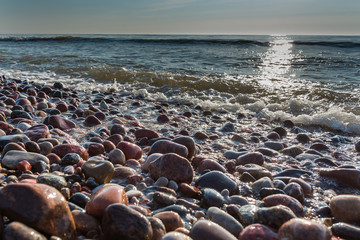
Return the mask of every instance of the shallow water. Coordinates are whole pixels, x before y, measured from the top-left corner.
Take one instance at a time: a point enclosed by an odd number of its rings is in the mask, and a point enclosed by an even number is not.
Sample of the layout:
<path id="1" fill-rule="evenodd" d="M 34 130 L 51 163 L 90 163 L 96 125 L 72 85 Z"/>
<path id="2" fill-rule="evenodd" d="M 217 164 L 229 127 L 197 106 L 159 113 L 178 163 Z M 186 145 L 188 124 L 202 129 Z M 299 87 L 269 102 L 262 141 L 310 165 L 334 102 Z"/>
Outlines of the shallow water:
<path id="1" fill-rule="evenodd" d="M 315 125 L 360 134 L 360 109 L 358 105 L 360 85 L 360 37 L 350 36 L 234 36 L 150 35 L 76 35 L 70 36 L 48 35 L 1 35 L 0 40 L 0 73 L 10 77 L 47 82 L 62 81 L 85 90 L 111 87 L 115 87 L 122 94 L 129 90 L 143 97 L 150 97 L 162 101 L 173 101 L 182 104 L 197 104 L 209 109 L 224 108 L 231 111 L 253 112 L 259 116 L 274 120 L 292 119 L 296 124 Z"/>

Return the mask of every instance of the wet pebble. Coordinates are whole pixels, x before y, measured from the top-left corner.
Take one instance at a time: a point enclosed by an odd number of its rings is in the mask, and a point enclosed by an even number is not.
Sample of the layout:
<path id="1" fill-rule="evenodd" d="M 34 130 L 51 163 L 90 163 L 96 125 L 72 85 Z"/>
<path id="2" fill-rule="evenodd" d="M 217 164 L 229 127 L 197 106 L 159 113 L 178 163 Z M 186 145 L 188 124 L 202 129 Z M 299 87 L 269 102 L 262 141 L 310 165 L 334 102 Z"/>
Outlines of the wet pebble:
<path id="1" fill-rule="evenodd" d="M 209 220 L 218 224 L 231 233 L 236 237 L 239 236 L 240 232 L 243 230 L 243 226 L 233 217 L 229 214 L 222 210 L 216 207 L 210 207 L 207 212 L 207 216 Z"/>
<path id="2" fill-rule="evenodd" d="M 20 221 L 37 230 L 46 233 L 46 234 L 58 236 L 64 239 L 73 239 L 75 235 L 75 224 L 67 203 L 59 191 L 54 188 L 47 185 L 41 184 L 14 183 L 6 186 L 0 190 L 0 209 L 3 215 L 14 221 Z"/>
<path id="3" fill-rule="evenodd" d="M 346 222 L 356 222 L 360 221 L 360 196 L 354 195 L 338 195 L 334 197 L 333 197 L 330 202 L 330 208 L 333 216 L 341 221 Z"/>
<path id="4" fill-rule="evenodd" d="M 90 199 L 87 203 L 85 209 L 87 213 L 93 216 L 97 217 L 101 217 L 103 214 L 105 209 L 110 205 L 114 203 L 125 204 L 123 205 L 128 205 L 128 199 L 125 192 L 124 188 L 122 186 L 114 184 L 106 184 L 103 186 L 94 193 L 91 195 Z"/>
<path id="5" fill-rule="evenodd" d="M 190 232 L 190 237 L 194 240 L 205 240 L 209 239 L 216 240 L 234 240 L 238 239 L 235 237 L 229 232 L 222 227 L 215 223 L 207 220 L 201 220 L 197 222 L 196 222 L 192 228 Z"/>
<path id="6" fill-rule="evenodd" d="M 239 190 L 237 183 L 231 179 L 223 173 L 218 171 L 211 171 L 199 177 L 195 184 L 197 187 L 202 188 L 212 188 L 220 192 L 225 189 L 226 189 L 232 194 L 236 194 L 240 191 Z"/>
<path id="7" fill-rule="evenodd" d="M 331 230 L 333 235 L 335 236 L 343 239 L 356 240 L 360 239 L 360 228 L 357 226 L 352 225 L 345 223 L 336 223 L 332 225 Z"/>
<path id="8" fill-rule="evenodd" d="M 291 219 L 296 217 L 294 213 L 287 207 L 280 205 L 279 206 L 267 207 L 259 208 L 255 213 L 254 218 L 254 222 L 266 225 L 273 228 L 278 229 L 286 222 Z"/>
<path id="9" fill-rule="evenodd" d="M 111 179 L 113 176 L 115 169 L 113 165 L 110 161 L 93 159 L 91 159 L 87 161 L 81 166 L 81 168 L 86 177 L 92 177 L 100 184 L 109 183 Z"/>
<path id="10" fill-rule="evenodd" d="M 102 219 L 102 229 L 105 235 L 106 239 L 112 240 L 113 239 L 135 239 L 152 240 L 153 232 L 150 221 L 143 215 L 135 210 L 123 204 L 115 203 L 108 206 L 105 210 L 104 215 Z"/>
<path id="11" fill-rule="evenodd" d="M 278 240 L 278 234 L 272 230 L 272 229 L 265 225 L 261 224 L 254 224 L 247 226 L 240 234 L 237 240 L 260 240 L 264 239 L 269 240 Z"/>
<path id="12" fill-rule="evenodd" d="M 278 235 L 279 233 L 279 239 L 286 239 L 307 240 L 330 240 L 331 238 L 331 233 L 325 225 L 316 222 L 298 218 L 295 218 L 283 224 L 279 230 Z"/>
<path id="13" fill-rule="evenodd" d="M 165 211 L 156 214 L 153 216 L 161 220 L 163 223 L 167 232 L 169 232 L 173 231 L 178 228 L 184 226 L 184 224 L 179 214 L 175 212 L 171 211 Z"/>

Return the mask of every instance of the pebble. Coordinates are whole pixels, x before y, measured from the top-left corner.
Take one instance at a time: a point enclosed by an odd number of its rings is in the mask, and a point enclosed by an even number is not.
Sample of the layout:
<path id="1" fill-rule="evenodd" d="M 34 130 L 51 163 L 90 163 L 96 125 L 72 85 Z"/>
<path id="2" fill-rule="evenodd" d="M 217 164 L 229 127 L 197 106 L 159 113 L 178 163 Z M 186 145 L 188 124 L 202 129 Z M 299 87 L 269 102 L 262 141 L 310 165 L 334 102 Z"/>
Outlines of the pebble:
<path id="1" fill-rule="evenodd" d="M 338 181 L 343 184 L 352 186 L 358 189 L 360 189 L 360 171 L 356 169 L 346 169 L 342 168 L 344 169 L 321 169 L 319 173 L 320 176 L 325 177 L 332 178 Z"/>
<path id="2" fill-rule="evenodd" d="M 332 225 L 331 230 L 333 235 L 335 236 L 343 239 L 356 240 L 360 239 L 360 228 L 357 226 L 352 225 L 345 223 L 336 223 Z"/>
<path id="3" fill-rule="evenodd" d="M 84 125 L 87 127 L 92 127 L 98 125 L 102 124 L 101 123 L 101 122 L 96 116 L 92 115 L 88 116 L 87 116 L 84 121 Z"/>
<path id="4" fill-rule="evenodd" d="M 267 148 L 269 148 L 276 151 L 280 151 L 280 150 L 284 149 L 284 145 L 283 144 L 279 142 L 268 141 L 264 143 L 264 146 Z"/>
<path id="5" fill-rule="evenodd" d="M 169 180 L 173 180 L 176 182 L 180 182 L 191 183 L 193 179 L 194 172 L 192 167 L 189 161 L 185 158 L 178 155 L 174 153 L 167 153 L 153 161 L 149 166 L 149 172 L 151 176 L 154 180 L 158 179 L 160 177 L 165 177 Z"/>
<path id="6" fill-rule="evenodd" d="M 15 135 L 11 135 L 1 136 L 0 139 L 0 151 L 3 151 L 3 149 L 7 144 L 12 142 L 13 143 L 25 143 L 31 141 L 25 134 L 13 134 Z"/>
<path id="7" fill-rule="evenodd" d="M 123 141 L 121 142 L 119 142 L 116 147 L 121 150 L 124 154 L 126 158 L 126 160 L 131 159 L 140 159 L 143 153 L 141 148 L 135 144 L 129 142 Z"/>
<path id="8" fill-rule="evenodd" d="M 93 231 L 100 232 L 100 222 L 94 217 L 82 211 L 78 210 L 73 210 L 72 213 L 73 217 L 75 221 L 77 231 L 79 231 L 85 234 L 90 231 Z"/>
<path id="9" fill-rule="evenodd" d="M 64 177 L 53 174 L 47 173 L 43 173 L 45 174 L 40 174 L 37 179 L 37 182 L 40 183 L 48 185 L 53 187 L 60 191 L 63 188 L 67 187 L 67 183 Z"/>
<path id="10" fill-rule="evenodd" d="M 254 164 L 262 166 L 264 162 L 264 158 L 263 154 L 254 152 L 252 153 L 247 153 L 238 157 L 236 160 L 236 164 L 239 165 Z"/>
<path id="11" fill-rule="evenodd" d="M 37 231 L 32 228 L 31 228 L 20 222 L 14 221 L 7 225 L 3 231 L 3 238 L 5 239 L 30 240 L 47 240 L 47 238 L 43 235 Z"/>
<path id="12" fill-rule="evenodd" d="M 217 207 L 210 207 L 207 212 L 207 216 L 209 220 L 216 223 L 228 231 L 236 237 L 238 237 L 240 233 L 243 229 L 243 226 L 233 217 L 229 214 L 222 210 Z"/>
<path id="13" fill-rule="evenodd" d="M 258 224 L 253 224 L 246 227 L 240 234 L 238 238 L 238 240 L 263 240 L 261 239 L 268 240 L 278 240 L 278 234 L 272 230 L 272 229 L 265 225 L 256 223 Z"/>
<path id="14" fill-rule="evenodd" d="M 275 194 L 264 198 L 263 200 L 266 205 L 269 206 L 273 206 L 282 205 L 287 207 L 291 209 L 296 216 L 300 217 L 304 216 L 304 210 L 302 204 L 296 199 L 290 196 L 283 194 Z"/>
<path id="15" fill-rule="evenodd" d="M 164 154 L 169 153 L 174 153 L 178 154 L 178 155 L 186 158 L 188 155 L 188 148 L 185 146 L 181 144 L 166 140 L 158 140 L 160 141 L 156 141 L 151 147 L 149 151 L 148 155 L 150 155 L 154 153 L 160 153 Z"/>
<path id="16" fill-rule="evenodd" d="M 260 193 L 261 189 L 266 188 L 274 188 L 274 186 L 271 179 L 268 177 L 264 177 L 255 181 L 252 185 L 253 192 L 257 195 L 261 194 Z"/>
<path id="17" fill-rule="evenodd" d="M 124 205 L 128 205 L 128 199 L 125 192 L 124 188 L 122 186 L 114 184 L 106 184 L 104 185 L 99 187 L 99 188 L 96 192 L 91 195 L 90 199 L 87 203 L 85 209 L 88 214 L 96 217 L 100 217 L 104 214 L 104 210 L 110 205 L 116 203 L 118 203 Z"/>
<path id="18" fill-rule="evenodd" d="M 273 228 L 278 229 L 286 222 L 291 219 L 296 218 L 295 214 L 291 211 L 291 209 L 285 206 L 279 205 L 280 206 L 267 207 L 259 208 L 255 213 L 254 218 L 254 222 L 266 225 Z"/>
<path id="19" fill-rule="evenodd" d="M 47 185 L 41 184 L 14 183 L 6 186 L 0 190 L 0 211 L 11 220 L 16 221 L 20 221 L 37 230 L 44 233 L 57 236 L 63 239 L 73 239 L 75 235 L 75 223 L 66 201 L 62 196 L 61 193 L 54 188 Z"/>
<path id="20" fill-rule="evenodd" d="M 143 215 L 135 210 L 123 204 L 115 203 L 108 206 L 105 210 L 104 215 L 102 219 L 102 229 L 105 235 L 106 239 L 112 240 L 119 239 L 134 239 L 151 240 L 153 236 L 153 232 L 150 221 Z"/>
<path id="21" fill-rule="evenodd" d="M 96 182 L 100 184 L 109 183 L 112 178 L 115 171 L 115 169 L 113 165 L 110 161 L 93 159 L 91 159 L 87 161 L 81 166 L 82 171 L 88 179 L 88 177 L 93 177 L 96 181 Z"/>
<path id="22" fill-rule="evenodd" d="M 153 232 L 152 240 L 158 240 L 163 239 L 163 238 L 166 234 L 166 230 L 164 225 L 160 219 L 153 217 L 148 217 L 149 222 L 150 221 Z M 174 233 L 173 231 L 172 233 Z"/>
<path id="23" fill-rule="evenodd" d="M 87 151 L 84 147 L 78 145 L 70 144 L 59 144 L 52 149 L 52 153 L 58 154 L 57 155 L 61 158 L 63 158 L 66 154 L 71 153 L 77 153 L 81 158 L 85 160 L 85 161 L 89 159 L 89 155 Z"/>
<path id="24" fill-rule="evenodd" d="M 82 208 L 86 208 L 85 207 L 87 203 L 90 199 L 90 197 L 89 197 L 83 193 L 79 192 L 75 192 L 70 198 L 69 201 L 73 203 Z"/>
<path id="25" fill-rule="evenodd" d="M 187 148 L 188 152 L 187 159 L 191 160 L 195 155 L 196 151 L 196 144 L 193 138 L 188 136 L 179 136 L 181 137 L 177 137 L 172 140 L 175 144 L 176 143 L 183 145 Z"/>
<path id="26" fill-rule="evenodd" d="M 178 228 L 184 226 L 184 224 L 179 214 L 175 212 L 171 211 L 165 211 L 163 212 L 157 213 L 153 215 L 156 218 L 160 219 L 164 225 L 167 232 L 169 232 L 173 231 Z"/>
<path id="27" fill-rule="evenodd" d="M 204 188 L 203 190 L 202 188 L 202 193 L 201 204 L 204 208 L 208 208 L 213 206 L 221 208 L 225 203 L 225 200 L 221 194 L 215 190 L 211 188 Z"/>
<path id="28" fill-rule="evenodd" d="M 41 138 L 46 138 L 50 137 L 50 133 L 49 129 L 46 125 L 42 124 L 38 125 L 36 125 L 29 128 L 23 133 L 27 136 L 28 136 L 31 141 L 36 141 Z"/>
<path id="29" fill-rule="evenodd" d="M 298 218 L 295 218 L 283 224 L 279 230 L 278 235 L 279 233 L 279 239 L 310 240 L 330 240 L 332 235 L 330 231 L 325 225 L 316 222 Z"/>
<path id="30" fill-rule="evenodd" d="M 268 178 L 272 179 L 272 174 L 267 169 L 256 164 L 247 164 L 243 166 L 240 166 L 236 167 L 236 171 L 240 173 L 241 174 L 245 173 L 245 172 L 249 174 L 256 179 L 259 179 L 265 177 L 270 177 Z"/>
<path id="31" fill-rule="evenodd" d="M 32 166 L 36 166 L 37 162 L 42 162 L 46 164 L 47 165 L 50 163 L 48 158 L 46 156 L 36 153 L 19 151 L 17 150 L 9 150 L 2 159 L 2 166 L 3 166 L 9 169 L 17 169 L 18 164 L 24 160 L 25 158 Z"/>
<path id="32" fill-rule="evenodd" d="M 295 182 L 290 182 L 292 183 L 287 184 L 284 189 L 283 189 L 286 194 L 290 196 L 295 198 L 296 199 L 301 203 L 305 202 L 304 201 L 304 193 L 302 188 L 299 184 Z"/>
<path id="33" fill-rule="evenodd" d="M 190 237 L 194 240 L 206 240 L 210 239 L 215 240 L 234 240 L 238 239 L 235 237 L 229 232 L 222 227 L 215 223 L 207 220 L 201 220 L 197 222 L 196 222 L 192 228 L 190 232 Z"/>
<path id="34" fill-rule="evenodd" d="M 54 128 L 58 128 L 61 130 L 68 130 L 74 128 L 76 128 L 76 124 L 72 121 L 57 115 L 53 115 L 53 116 L 46 117 L 43 122 L 46 125 L 50 125 L 54 127 Z"/>
<path id="35" fill-rule="evenodd" d="M 330 202 L 330 206 L 331 212 L 333 216 L 341 221 L 346 222 L 359 222 L 360 220 L 360 196 L 356 195 L 347 195 L 343 194 L 345 195 L 338 195 L 332 198 Z"/>
<path id="36" fill-rule="evenodd" d="M 188 236 L 182 233 L 178 232 L 170 232 L 166 234 L 165 234 L 161 240 L 191 240 L 193 239 Z"/>
<path id="37" fill-rule="evenodd" d="M 134 133 L 136 139 L 146 138 L 149 139 L 157 138 L 159 137 L 158 133 L 150 129 L 137 129 Z"/>
<path id="38" fill-rule="evenodd" d="M 22 146 L 17 143 L 9 142 L 11 143 L 6 144 L 2 151 L 2 157 L 4 157 L 4 156 L 8 151 L 12 150 L 16 150 L 26 152 L 26 151 Z M 29 143 L 28 141 L 27 143 Z"/>
<path id="39" fill-rule="evenodd" d="M 199 177 L 195 184 L 198 188 L 212 188 L 219 192 L 220 192 L 225 189 L 230 190 L 228 191 L 232 194 L 236 194 L 239 192 L 239 188 L 236 182 L 231 179 L 223 173 L 219 171 L 211 171 Z"/>

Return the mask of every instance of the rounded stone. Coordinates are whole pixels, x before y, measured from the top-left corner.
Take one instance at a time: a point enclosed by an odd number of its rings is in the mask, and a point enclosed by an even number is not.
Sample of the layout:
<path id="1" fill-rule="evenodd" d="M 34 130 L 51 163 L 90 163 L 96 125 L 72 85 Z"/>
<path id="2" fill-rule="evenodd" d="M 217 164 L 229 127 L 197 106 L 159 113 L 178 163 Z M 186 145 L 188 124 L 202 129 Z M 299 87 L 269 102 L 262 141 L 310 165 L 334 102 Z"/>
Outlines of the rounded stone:
<path id="1" fill-rule="evenodd" d="M 58 154 L 57 155 L 61 158 L 63 158 L 66 154 L 71 153 L 76 153 L 80 155 L 80 157 L 86 161 L 89 157 L 89 155 L 85 148 L 79 145 L 67 144 L 59 144 L 52 149 L 52 153 Z"/>
<path id="2" fill-rule="evenodd" d="M 81 168 L 86 177 L 92 177 L 100 184 L 109 183 L 114 173 L 115 169 L 113 165 L 110 161 L 93 159 L 91 159 L 87 161 L 81 166 Z"/>
<path id="3" fill-rule="evenodd" d="M 224 198 L 220 193 L 215 190 L 211 188 L 206 188 L 202 189 L 202 194 L 201 203 L 204 208 L 208 208 L 213 206 L 221 208 L 225 203 L 225 199 Z"/>
<path id="4" fill-rule="evenodd" d="M 263 200 L 266 205 L 269 206 L 275 206 L 280 205 L 285 206 L 291 209 L 295 215 L 299 217 L 303 217 L 304 215 L 304 210 L 302 204 L 296 199 L 290 196 L 283 194 L 275 194 L 264 198 Z"/>
<path id="5" fill-rule="evenodd" d="M 110 130 L 111 135 L 115 134 L 119 134 L 123 136 L 126 134 L 126 130 L 123 125 L 119 124 L 116 124 L 112 125 L 112 126 Z"/>
<path id="6" fill-rule="evenodd" d="M 46 125 L 42 124 L 38 125 L 36 125 L 29 128 L 23 133 L 28 136 L 31 141 L 36 141 L 41 138 L 48 138 L 50 137 L 50 133 L 49 129 Z"/>
<path id="7" fill-rule="evenodd" d="M 243 229 L 238 238 L 238 240 L 263 240 L 261 239 L 268 240 L 278 240 L 278 234 L 265 225 L 261 224 L 252 224 Z"/>
<path id="8" fill-rule="evenodd" d="M 216 240 L 236 240 L 237 238 L 232 235 L 232 234 L 222 227 L 215 223 L 207 220 L 201 220 L 197 222 L 196 222 L 192 228 L 190 232 L 190 237 L 194 240 L 209 240 L 207 239 Z"/>
<path id="9" fill-rule="evenodd" d="M 30 140 L 26 135 L 22 134 L 12 134 L 14 135 L 10 135 L 2 136 L 0 138 L 0 151 L 2 151 L 5 146 L 9 143 L 11 142 L 14 143 L 25 143 L 30 141 Z M 8 134 L 10 134 L 9 132 Z"/>
<path id="10" fill-rule="evenodd" d="M 96 116 L 92 115 L 88 116 L 87 116 L 84 121 L 84 125 L 88 127 L 94 127 L 92 126 L 100 125 L 101 123 L 101 122 Z"/>
<path id="11" fill-rule="evenodd" d="M 337 223 L 332 225 L 331 230 L 333 234 L 334 235 L 342 239 L 359 239 L 360 233 L 360 228 L 356 226 L 344 223 Z"/>
<path id="12" fill-rule="evenodd" d="M 12 142 L 11 142 L 7 144 L 6 144 L 2 151 L 2 157 L 4 157 L 7 152 L 12 150 L 16 150 L 26 152 L 26 150 L 21 146 L 20 145 L 20 144 Z M 28 141 L 27 143 L 29 143 Z"/>
<path id="13" fill-rule="evenodd" d="M 47 157 L 37 153 L 19 151 L 17 150 L 9 150 L 5 155 L 2 160 L 2 166 L 3 166 L 9 169 L 17 169 L 18 164 L 22 161 L 26 159 L 33 167 L 39 162 L 42 162 L 47 165 L 49 164 L 49 160 Z"/>
<path id="14" fill-rule="evenodd" d="M 330 206 L 331 212 L 333 216 L 341 221 L 346 222 L 359 222 L 360 220 L 360 196 L 354 195 L 338 195 L 334 197 L 333 197 L 330 202 Z"/>
<path id="15" fill-rule="evenodd" d="M 220 209 L 216 207 L 210 207 L 207 212 L 208 219 L 218 224 L 231 233 L 236 237 L 238 237 L 240 233 L 243 229 L 243 227 L 234 217 Z"/>
<path id="16" fill-rule="evenodd" d="M 272 176 L 270 172 L 265 168 L 255 164 L 247 164 L 243 166 L 241 165 L 237 167 L 236 166 L 236 171 L 237 171 L 241 174 L 245 173 L 246 172 L 248 173 L 256 179 L 259 179 L 263 177 L 268 177 L 272 180 Z"/>
<path id="17" fill-rule="evenodd" d="M 178 143 L 185 146 L 188 150 L 188 154 L 187 159 L 191 160 L 195 155 L 196 151 L 196 146 L 195 142 L 193 138 L 188 136 L 179 136 L 181 137 L 177 137 L 171 141 Z"/>
<path id="18" fill-rule="evenodd" d="M 305 202 L 304 201 L 304 193 L 301 186 L 297 183 L 296 182 L 292 182 L 292 183 L 287 184 L 284 189 L 283 189 L 286 194 L 290 196 L 295 198 L 296 199 L 301 203 Z"/>
<path id="19" fill-rule="evenodd" d="M 187 147 L 181 144 L 177 143 L 167 140 L 158 140 L 160 141 L 156 141 L 151 147 L 149 151 L 148 155 L 150 155 L 154 153 L 160 153 L 164 154 L 169 153 L 175 153 L 181 156 L 186 158 L 188 155 L 188 151 Z"/>
<path id="20" fill-rule="evenodd" d="M 48 185 L 53 187 L 60 191 L 63 188 L 67 187 L 67 183 L 64 177 L 53 174 L 47 173 L 43 173 L 45 174 L 40 174 L 37 179 L 37 182 L 40 183 Z"/>
<path id="21" fill-rule="evenodd" d="M 100 231 L 100 222 L 94 217 L 90 215 L 85 212 L 78 210 L 73 210 L 72 213 L 73 217 L 75 221 L 76 226 L 76 230 L 86 234 L 86 233 L 90 231 L 94 231 L 94 230 L 98 232 Z"/>
<path id="22" fill-rule="evenodd" d="M 88 196 L 83 193 L 79 192 L 75 192 L 70 198 L 69 201 L 73 203 L 82 208 L 86 208 L 85 207 L 87 203 L 90 199 Z"/>
<path id="23" fill-rule="evenodd" d="M 158 138 L 159 137 L 158 133 L 155 132 L 155 131 L 148 129 L 137 129 L 134 133 L 136 139 L 138 139 L 146 137 L 148 139 Z"/>
<path id="24" fill-rule="evenodd" d="M 206 170 L 210 170 L 211 171 L 216 170 L 221 172 L 226 173 L 226 170 L 221 164 L 214 160 L 210 159 L 205 159 L 200 162 L 200 163 L 197 167 L 197 171 L 201 173 L 202 172 Z"/>
<path id="25" fill-rule="evenodd" d="M 121 204 L 112 204 L 106 208 L 104 215 L 102 219 L 102 229 L 105 235 L 106 239 L 113 240 L 121 239 L 128 240 L 136 240 L 140 239 L 145 240 L 152 240 L 153 233 L 150 221 L 143 215 L 135 210 L 125 205 Z"/>
<path id="26" fill-rule="evenodd" d="M 356 169 L 348 169 L 342 168 L 344 169 L 337 168 L 339 169 L 322 169 L 319 171 L 319 175 L 323 177 L 326 177 L 335 179 L 341 183 L 360 189 L 360 171 Z"/>
<path id="27" fill-rule="evenodd" d="M 7 225 L 5 229 L 4 230 L 3 235 L 4 239 L 29 240 L 48 240 L 45 236 L 33 229 L 20 222 L 14 221 Z"/>
<path id="28" fill-rule="evenodd" d="M 68 165 L 72 165 L 77 164 L 82 160 L 83 160 L 80 156 L 79 154 L 75 153 L 70 153 L 66 154 L 62 159 L 61 157 L 61 161 L 60 164 L 65 166 Z"/>
<path id="29" fill-rule="evenodd" d="M 325 225 L 316 222 L 298 218 L 295 218 L 283 224 L 279 230 L 278 235 L 279 233 L 279 239 L 283 239 L 304 240 L 330 240 L 331 238 L 331 233 Z"/>
<path id="30" fill-rule="evenodd" d="M 6 186 L 0 190 L 0 209 L 3 215 L 14 221 L 20 221 L 30 227 L 50 235 L 54 235 L 62 238 L 63 239 L 73 239 L 75 235 L 75 224 L 72 215 L 65 199 L 60 192 L 54 188 L 47 185 L 41 184 L 14 183 Z"/>
<path id="31" fill-rule="evenodd" d="M 239 192 L 239 188 L 235 181 L 234 181 L 227 176 L 223 173 L 218 171 L 211 171 L 199 177 L 195 184 L 197 187 L 202 188 L 212 188 L 220 192 L 225 189 L 229 190 L 230 194 L 236 194 Z"/>
<path id="32" fill-rule="evenodd" d="M 40 149 L 41 150 L 39 145 L 37 145 L 39 144 L 33 141 L 31 141 L 26 143 L 25 142 L 25 147 L 28 152 L 40 153 Z"/>
<path id="33" fill-rule="evenodd" d="M 193 169 L 189 161 L 185 158 L 173 153 L 168 153 L 158 158 L 152 162 L 149 166 L 149 170 L 150 174 L 153 179 L 157 179 L 163 176 L 170 180 L 174 180 L 176 182 L 180 182 L 191 183 L 193 179 Z"/>
<path id="34" fill-rule="evenodd" d="M 116 147 L 122 151 L 125 154 L 126 160 L 131 159 L 140 159 L 142 155 L 142 149 L 138 146 L 136 144 L 125 141 L 121 141 L 123 142 L 119 142 Z"/>
<path id="35" fill-rule="evenodd" d="M 103 144 L 95 142 L 92 142 L 88 145 L 87 150 L 90 156 L 95 156 L 100 155 L 104 153 L 105 153 L 105 149 Z"/>
<path id="36" fill-rule="evenodd" d="M 174 232 L 170 232 L 166 234 L 165 234 L 161 240 L 191 240 L 193 239 L 183 233 L 172 231 Z"/>
<path id="37" fill-rule="evenodd" d="M 277 229 L 281 227 L 284 223 L 291 219 L 296 218 L 295 214 L 292 212 L 290 208 L 280 205 L 279 206 L 267 207 L 259 208 L 255 213 L 254 217 L 254 221 L 257 223 L 263 224 Z"/>
<path id="38" fill-rule="evenodd" d="M 125 192 L 124 188 L 122 186 L 115 184 L 105 184 L 92 195 L 86 205 L 85 209 L 87 213 L 93 216 L 97 217 L 101 217 L 108 206 L 114 203 L 118 203 L 128 205 L 128 199 Z"/>
<path id="39" fill-rule="evenodd" d="M 53 116 L 46 117 L 43 122 L 43 123 L 47 125 L 51 125 L 55 128 L 59 128 L 61 130 L 68 130 L 76 127 L 76 124 L 70 120 L 67 119 L 57 115 L 51 115 Z"/>
<path id="40" fill-rule="evenodd" d="M 110 161 L 114 164 L 119 164 L 124 165 L 126 161 L 126 158 L 124 153 L 119 149 L 114 149 L 110 151 L 108 156 Z"/>
<path id="41" fill-rule="evenodd" d="M 184 226 L 184 224 L 179 214 L 175 212 L 171 211 L 165 211 L 156 214 L 153 216 L 161 220 L 163 223 L 167 232 L 173 231 L 178 228 Z"/>

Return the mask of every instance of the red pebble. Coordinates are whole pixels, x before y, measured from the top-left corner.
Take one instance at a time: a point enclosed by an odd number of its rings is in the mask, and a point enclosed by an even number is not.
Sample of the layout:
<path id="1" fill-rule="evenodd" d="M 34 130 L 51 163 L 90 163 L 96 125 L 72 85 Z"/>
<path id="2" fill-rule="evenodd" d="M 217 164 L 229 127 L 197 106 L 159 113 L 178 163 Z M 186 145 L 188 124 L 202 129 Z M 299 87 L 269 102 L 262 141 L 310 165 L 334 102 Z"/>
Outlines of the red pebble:
<path id="1" fill-rule="evenodd" d="M 37 179 L 33 179 L 29 178 L 30 179 L 23 179 L 19 182 L 22 183 L 29 183 L 36 184 L 37 183 Z"/>
<path id="2" fill-rule="evenodd" d="M 264 225 L 260 224 L 252 224 L 243 229 L 238 238 L 240 240 L 254 240 L 258 239 L 277 240 L 278 238 L 278 234 L 276 233 L 270 228 Z"/>
<path id="3" fill-rule="evenodd" d="M 127 178 L 127 179 L 129 183 L 135 186 L 139 184 L 141 182 L 142 178 L 142 176 L 137 174 L 133 175 L 132 175 Z"/>
<path id="4" fill-rule="evenodd" d="M 27 160 L 22 160 L 24 161 L 19 162 L 17 166 L 17 169 L 24 172 L 27 171 L 31 170 L 32 166 L 31 165 Z"/>

